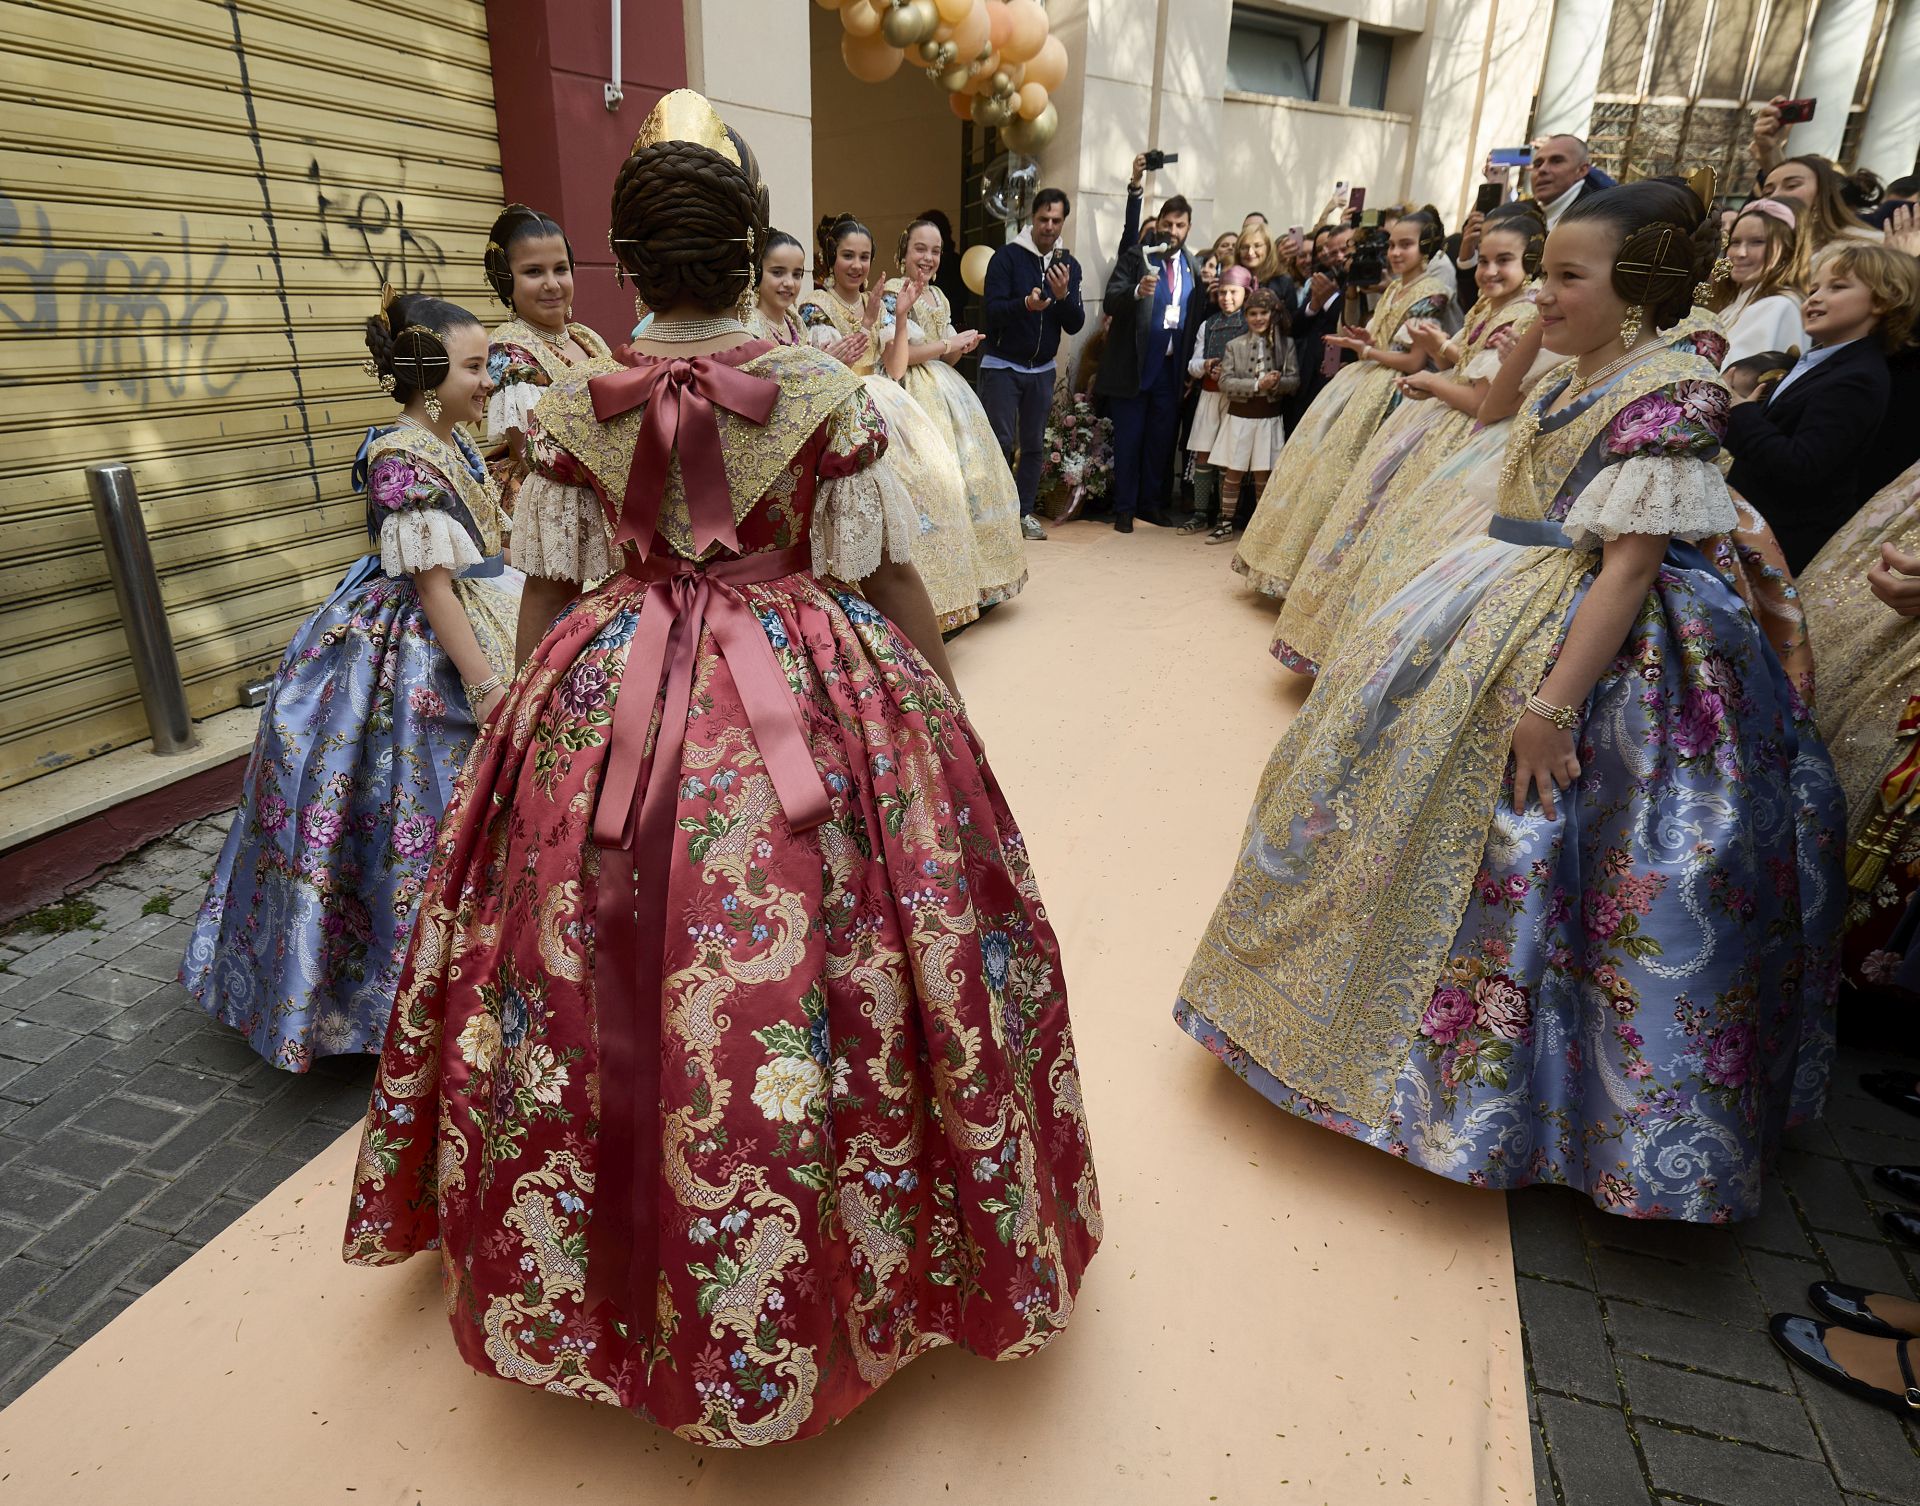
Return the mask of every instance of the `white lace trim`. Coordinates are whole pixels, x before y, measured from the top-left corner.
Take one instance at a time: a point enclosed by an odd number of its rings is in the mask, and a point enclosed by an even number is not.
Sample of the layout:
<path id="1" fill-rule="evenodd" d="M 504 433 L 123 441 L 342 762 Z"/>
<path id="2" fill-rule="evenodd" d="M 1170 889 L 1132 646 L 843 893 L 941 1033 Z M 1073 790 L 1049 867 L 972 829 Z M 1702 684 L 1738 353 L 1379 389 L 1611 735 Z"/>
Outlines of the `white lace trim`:
<path id="1" fill-rule="evenodd" d="M 515 508 L 512 563 L 528 575 L 586 585 L 604 578 L 616 569 L 612 531 L 598 498 L 590 487 L 561 483 L 537 472 L 529 476 L 519 490 Z"/>
<path id="2" fill-rule="evenodd" d="M 504 441 L 511 430 L 525 434 L 527 418 L 547 388 L 524 380 L 498 388 L 489 399 L 487 415 L 487 437 L 490 444 Z"/>
<path id="3" fill-rule="evenodd" d="M 482 556 L 468 533 L 449 514 L 429 508 L 413 507 L 389 514 L 382 521 L 380 536 L 381 567 L 388 576 L 412 575 L 442 566 L 456 571 L 482 562 Z"/>
<path id="4" fill-rule="evenodd" d="M 884 561 L 911 563 L 911 542 L 918 529 L 918 511 L 898 466 L 886 456 L 850 476 L 820 482 L 811 532 L 813 573 L 855 583 L 874 573 Z"/>
<path id="5" fill-rule="evenodd" d="M 1612 540 L 1628 534 L 1665 535 L 1691 542 L 1736 528 L 1738 515 L 1720 471 L 1709 462 L 1692 456 L 1637 455 L 1602 470 L 1576 498 L 1561 525 L 1576 544 Z"/>

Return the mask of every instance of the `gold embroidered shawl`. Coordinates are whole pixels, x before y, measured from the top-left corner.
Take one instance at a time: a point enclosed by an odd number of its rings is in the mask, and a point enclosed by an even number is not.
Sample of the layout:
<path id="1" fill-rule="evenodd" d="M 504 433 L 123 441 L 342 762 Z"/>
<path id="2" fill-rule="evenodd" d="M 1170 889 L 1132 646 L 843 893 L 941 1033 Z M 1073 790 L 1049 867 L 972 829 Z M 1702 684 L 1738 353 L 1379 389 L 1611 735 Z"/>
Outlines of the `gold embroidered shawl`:
<path id="1" fill-rule="evenodd" d="M 1432 297 L 1451 298 L 1454 292 L 1438 275 L 1428 271 L 1408 285 L 1397 280 L 1388 287 L 1367 326 L 1369 337 L 1376 346 L 1389 346 L 1405 321 L 1409 310 L 1425 299 Z"/>
<path id="2" fill-rule="evenodd" d="M 947 339 L 955 333 L 950 306 L 945 294 L 937 285 L 929 284 L 917 298 L 908 316 L 913 323 L 917 324 L 928 341 Z M 897 295 L 904 279 L 896 276 L 885 284 L 886 291 Z"/>
<path id="3" fill-rule="evenodd" d="M 479 533 L 479 546 L 484 557 L 494 555 L 501 550 L 500 487 L 490 474 L 476 480 L 469 467 L 467 457 L 458 445 L 445 442 L 425 427 L 407 420 L 368 441 L 366 461 L 369 471 L 377 460 L 395 453 L 424 459 L 443 477 L 473 521 Z M 472 458 L 480 459 L 476 450 Z"/>
<path id="4" fill-rule="evenodd" d="M 489 336 L 490 345 L 511 344 L 530 353 L 550 382 L 556 382 L 580 369 L 581 365 L 568 362 L 561 352 L 552 346 L 547 337 L 517 315 L 494 329 Z M 589 361 L 607 359 L 611 353 L 607 342 L 588 326 L 573 321 L 567 330 L 586 352 Z"/>
<path id="5" fill-rule="evenodd" d="M 776 346 L 742 364 L 742 371 L 776 380 L 782 389 L 766 426 L 756 425 L 719 408 L 716 415 L 735 522 L 742 521 L 771 489 L 804 444 L 835 410 L 862 389 L 862 379 L 841 363 L 809 346 Z M 537 413 L 543 432 L 586 467 L 611 509 L 617 512 L 624 497 L 645 410 L 635 409 L 604 423 L 595 416 L 588 383 L 592 375 L 624 368 L 611 360 L 580 368 L 548 390 Z M 658 529 L 676 554 L 694 556 L 690 519 L 677 455 L 670 464 Z"/>
<path id="6" fill-rule="evenodd" d="M 862 321 L 864 306 L 851 315 L 833 292 L 823 289 L 813 289 L 803 295 L 795 308 L 803 328 L 808 327 L 807 310 L 817 310 L 840 337 L 849 337 L 866 329 Z M 871 375 L 878 369 L 879 341 L 877 331 L 866 330 L 870 337 L 867 351 L 851 369 L 860 375 Z"/>
<path id="7" fill-rule="evenodd" d="M 1384 612 L 1363 625 L 1321 677 L 1303 712 L 1280 741 L 1263 776 L 1236 870 L 1186 977 L 1181 996 L 1267 1070 L 1305 1097 L 1370 1124 L 1382 1121 L 1407 1049 L 1465 912 L 1505 782 L 1512 735 L 1528 694 L 1537 690 L 1577 586 L 1598 551 L 1541 547 L 1516 551 L 1482 541 L 1455 552 L 1420 578 L 1444 632 L 1424 638 L 1406 611 Z M 1680 380 L 1714 380 L 1712 365 L 1689 352 L 1661 349 L 1616 378 L 1586 410 L 1541 434 L 1523 420 L 1513 430 L 1526 464 L 1507 467 L 1499 511 L 1519 519 L 1542 520 L 1581 457 L 1628 403 Z M 1453 594 L 1480 591 L 1463 625 L 1445 609 Z M 1559 367 L 1536 388 L 1535 402 L 1550 402 L 1568 370 Z M 1383 688 L 1384 666 L 1398 666 L 1403 692 Z"/>

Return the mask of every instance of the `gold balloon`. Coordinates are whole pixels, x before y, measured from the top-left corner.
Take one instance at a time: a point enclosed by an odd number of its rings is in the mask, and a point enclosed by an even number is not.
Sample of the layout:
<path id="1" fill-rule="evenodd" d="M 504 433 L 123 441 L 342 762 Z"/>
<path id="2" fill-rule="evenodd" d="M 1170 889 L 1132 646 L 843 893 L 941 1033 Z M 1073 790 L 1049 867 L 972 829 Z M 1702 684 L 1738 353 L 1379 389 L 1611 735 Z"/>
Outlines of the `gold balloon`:
<path id="1" fill-rule="evenodd" d="M 977 295 L 983 294 L 987 271 L 993 257 L 993 248 L 982 245 L 969 248 L 961 257 L 961 271 L 963 282 Z"/>
<path id="2" fill-rule="evenodd" d="M 1069 61 L 1064 45 L 1057 36 L 1049 35 L 1028 66 L 1027 81 L 1041 84 L 1051 94 L 1057 91 L 1066 76 Z"/>
<path id="3" fill-rule="evenodd" d="M 932 0 L 900 0 L 895 5 L 890 6 L 882 20 L 882 32 L 889 44 L 901 48 L 914 47 L 930 36 L 938 23 L 938 13 Z"/>
<path id="4" fill-rule="evenodd" d="M 840 12 L 840 17 L 845 33 L 856 38 L 865 39 L 874 37 L 879 31 L 881 23 L 880 11 L 869 0 L 847 0 Z"/>
<path id="5" fill-rule="evenodd" d="M 973 8 L 974 0 L 935 0 L 936 7 L 942 21 L 949 26 L 956 25 L 964 19 Z"/>
<path id="6" fill-rule="evenodd" d="M 989 127 L 1003 127 L 1014 119 L 1014 111 L 1006 102 L 983 95 L 976 95 L 972 109 L 972 117 L 977 124 Z"/>
<path id="7" fill-rule="evenodd" d="M 1002 134 L 1003 143 L 1010 150 L 1030 155 L 1042 150 L 1053 140 L 1058 128 L 1058 112 L 1049 102 L 1033 119 L 1016 119 L 1004 127 Z"/>
<path id="8" fill-rule="evenodd" d="M 877 35 L 865 38 L 847 35 L 841 38 L 842 57 L 849 71 L 859 80 L 870 83 L 882 82 L 897 72 L 904 60 L 903 52 L 887 43 L 884 38 Z"/>
<path id="9" fill-rule="evenodd" d="M 1033 120 L 1047 107 L 1049 100 L 1048 91 L 1037 83 L 1029 82 L 1022 85 L 1018 91 L 1019 101 L 1018 110 L 1021 117 L 1026 120 Z"/>
<path id="10" fill-rule="evenodd" d="M 941 73 L 937 81 L 941 87 L 951 93 L 958 93 L 964 90 L 970 79 L 965 69 L 954 68 Z"/>
<path id="11" fill-rule="evenodd" d="M 1048 15 L 1036 0 L 1007 0 L 1008 32 L 1000 47 L 1004 57 L 1013 62 L 1027 62 L 1036 56 L 1049 36 L 1050 26 Z"/>
<path id="12" fill-rule="evenodd" d="M 1015 92 L 1015 84 L 1009 72 L 1005 68 L 995 69 L 991 79 L 991 93 L 1002 98 Z"/>

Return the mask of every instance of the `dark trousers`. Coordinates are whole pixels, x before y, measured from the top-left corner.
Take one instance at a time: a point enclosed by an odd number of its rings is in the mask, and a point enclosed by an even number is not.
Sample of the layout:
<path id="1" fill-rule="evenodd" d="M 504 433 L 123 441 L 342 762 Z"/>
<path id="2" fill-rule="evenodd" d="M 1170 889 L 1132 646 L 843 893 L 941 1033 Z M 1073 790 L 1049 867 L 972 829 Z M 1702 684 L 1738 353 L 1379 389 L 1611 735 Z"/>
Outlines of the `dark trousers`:
<path id="1" fill-rule="evenodd" d="M 1009 468 L 1014 471 L 1022 516 L 1033 515 L 1042 472 L 1047 423 L 1051 408 L 1054 380 L 1054 371 L 1028 372 L 982 366 L 977 375 L 978 394 Z"/>
<path id="2" fill-rule="evenodd" d="M 1133 518 L 1144 504 L 1148 511 L 1159 511 L 1165 504 L 1164 486 L 1169 475 L 1180 412 L 1184 373 L 1180 363 L 1171 357 L 1163 361 L 1152 385 L 1135 396 L 1109 399 L 1114 432 L 1114 516 Z"/>

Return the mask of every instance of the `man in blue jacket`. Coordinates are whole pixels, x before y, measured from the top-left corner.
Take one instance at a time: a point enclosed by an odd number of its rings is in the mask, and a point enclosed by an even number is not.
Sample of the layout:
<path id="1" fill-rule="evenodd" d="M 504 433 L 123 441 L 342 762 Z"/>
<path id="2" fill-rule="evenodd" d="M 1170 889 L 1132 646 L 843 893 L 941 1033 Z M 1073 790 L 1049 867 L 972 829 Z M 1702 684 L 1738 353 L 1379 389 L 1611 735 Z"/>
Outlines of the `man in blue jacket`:
<path id="1" fill-rule="evenodd" d="M 980 399 L 1017 483 L 1024 537 L 1042 541 L 1048 536 L 1034 515 L 1061 334 L 1076 334 L 1084 327 L 1080 265 L 1058 244 L 1071 206 L 1064 191 L 1048 188 L 1036 195 L 1031 226 L 994 253 L 984 280 L 985 338 L 977 382 Z"/>

